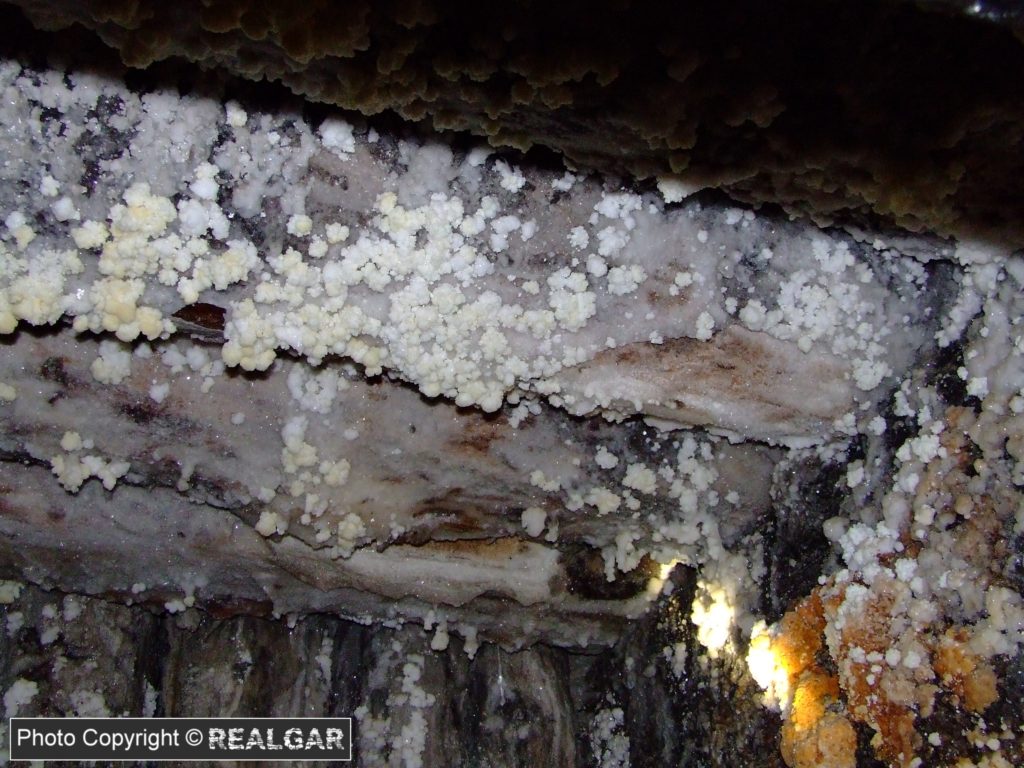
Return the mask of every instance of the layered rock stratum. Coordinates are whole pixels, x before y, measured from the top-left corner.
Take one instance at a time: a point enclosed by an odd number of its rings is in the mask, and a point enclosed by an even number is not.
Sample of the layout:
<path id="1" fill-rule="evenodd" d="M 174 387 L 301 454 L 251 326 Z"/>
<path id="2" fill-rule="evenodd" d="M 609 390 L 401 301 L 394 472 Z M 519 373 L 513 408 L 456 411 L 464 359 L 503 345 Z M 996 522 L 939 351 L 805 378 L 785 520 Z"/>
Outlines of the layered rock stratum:
<path id="1" fill-rule="evenodd" d="M 486 25 L 480 8 L 410 4 L 199 4 L 23 2 L 3 13 L 11 35 L 0 68 L 0 576 L 7 631 L 0 649 L 5 714 L 354 715 L 360 765 L 1008 765 L 1020 763 L 1021 572 L 1024 393 L 1020 241 L 1020 26 L 1011 9 L 904 3 L 662 8 L 507 5 Z"/>

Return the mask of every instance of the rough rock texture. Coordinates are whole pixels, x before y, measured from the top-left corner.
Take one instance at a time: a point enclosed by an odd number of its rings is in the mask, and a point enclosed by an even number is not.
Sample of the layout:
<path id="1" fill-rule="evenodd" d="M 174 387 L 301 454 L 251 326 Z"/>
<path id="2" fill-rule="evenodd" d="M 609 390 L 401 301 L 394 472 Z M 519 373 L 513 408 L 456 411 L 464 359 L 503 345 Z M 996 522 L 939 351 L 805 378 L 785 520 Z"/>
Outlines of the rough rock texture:
<path id="1" fill-rule="evenodd" d="M 401 520 L 403 532 L 374 541 L 341 559 L 307 531 L 266 539 L 252 527 L 268 507 L 298 520 L 302 503 L 284 495 L 268 505 L 252 497 L 244 479 L 251 474 L 266 480 L 279 471 L 278 407 L 289 399 L 282 377 L 226 380 L 215 398 L 194 393 L 193 405 L 182 411 L 152 401 L 146 392 L 159 367 L 133 377 L 141 386 L 96 387 L 88 369 L 96 347 L 62 334 L 20 339 L 6 350 L 4 378 L 24 393 L 6 410 L 0 469 L 1 548 L 8 575 L 20 573 L 65 589 L 126 596 L 158 606 L 191 596 L 215 612 L 266 615 L 323 611 L 380 619 L 397 612 L 421 618 L 440 604 L 453 623 L 469 621 L 488 637 L 514 645 L 539 636 L 566 645 L 609 644 L 616 637 L 624 617 L 645 609 L 650 568 L 644 567 L 616 591 L 616 602 L 601 600 L 606 575 L 600 550 L 618 534 L 616 522 L 560 512 L 555 502 L 537 501 L 550 507 L 560 530 L 558 545 L 523 537 L 521 512 L 537 490 L 527 481 L 532 468 L 568 466 L 599 438 L 604 445 L 626 440 L 630 430 L 609 427 L 597 432 L 552 413 L 516 429 L 442 404 L 428 405 L 406 388 L 387 383 L 354 382 L 346 398 L 348 417 L 375 435 L 373 445 L 360 451 L 343 506 L 367 519 Z M 72 496 L 55 481 L 45 456 L 62 452 L 58 442 L 69 428 L 97 436 L 97 448 L 111 454 L 137 457 L 113 494 L 94 481 Z M 736 507 L 736 518 L 751 514 L 761 502 L 771 460 L 740 448 L 727 458 L 748 473 L 760 471 L 761 485 L 750 476 L 745 485 L 754 495 Z M 228 417 L 245 402 L 259 414 L 238 428 Z M 338 433 L 336 442 L 318 441 L 322 449 L 352 444 Z M 521 605 L 521 611 L 507 612 L 509 600 Z M 566 439 L 578 443 L 577 452 L 565 447 Z M 9 375 L 22 367 L 28 379 Z"/>
<path id="2" fill-rule="evenodd" d="M 422 714 L 426 727 L 420 734 L 422 763 L 456 766 L 568 766 L 616 763 L 614 755 L 634 766 L 654 766 L 699 760 L 705 765 L 781 765 L 771 742 L 778 717 L 758 706 L 756 689 L 745 670 L 694 660 L 674 672 L 670 659 L 656 657 L 650 669 L 625 664 L 624 658 L 658 656 L 663 642 L 694 642 L 691 631 L 673 626 L 681 603 L 669 604 L 632 630 L 614 655 L 581 656 L 541 646 L 513 653 L 488 644 L 470 661 L 457 646 L 448 655 L 431 650 L 428 637 L 415 628 L 395 629 L 349 623 L 330 616 L 307 617 L 293 625 L 250 617 L 217 620 L 194 610 L 168 618 L 98 600 L 30 589 L 0 613 L 9 628 L 16 613 L 21 626 L 0 636 L 0 682 L 6 690 L 16 678 L 36 683 L 37 693 L 19 714 L 50 716 L 356 716 L 355 765 L 406 766 L 400 734 Z M 415 686 L 430 697 L 410 705 L 409 664 L 421 670 Z"/>
<path id="3" fill-rule="evenodd" d="M 496 152 L 466 136 L 437 136 L 387 118 L 369 120 L 180 62 L 129 72 L 80 29 L 50 37 L 28 30 L 12 10 L 0 73 L 0 484 L 0 673 L 5 713 L 354 715 L 359 765 L 787 765 L 792 766 L 1020 764 L 1024 446 L 1024 265 L 1017 244 L 1020 43 L 1014 13 L 950 3 L 648 9 L 502 6 L 499 26 L 476 26 L 478 7 L 434 13 L 430 6 L 230 4 L 112 4 L 22 4 L 39 24 L 64 27 L 75 15 L 136 63 L 178 54 L 373 112 L 388 107 L 512 143 L 538 142 L 600 167 L 571 170 L 547 153 Z M 736 199 L 774 202 L 843 224 L 826 228 Z M 612 175 L 622 169 L 659 174 L 657 185 Z M 893 228 L 894 224 L 958 234 L 953 240 Z"/>
<path id="4" fill-rule="evenodd" d="M 393 629 L 349 623 L 330 616 L 309 617 L 292 625 L 250 617 L 217 620 L 194 611 L 170 618 L 89 598 L 65 597 L 32 589 L 3 612 L 8 632 L 0 635 L 0 675 L 6 690 L 16 678 L 36 683 L 37 693 L 21 710 L 22 715 L 65 716 L 353 716 L 357 718 L 354 765 L 408 765 L 409 755 L 391 747 L 405 728 L 417 733 L 404 748 L 427 763 L 458 766 L 575 765 L 574 727 L 567 654 L 538 647 L 512 655 L 490 645 L 471 661 L 462 653 L 446 657 L 431 650 L 429 639 L 418 629 Z M 409 682 L 410 664 L 422 673 Z M 414 725 L 421 714 L 427 727 L 419 731 Z M 412 695 L 414 688 L 429 693 L 421 700 Z M 10 631 L 15 613 L 21 627 Z"/>
<path id="5" fill-rule="evenodd" d="M 822 218 L 879 216 L 915 230 L 996 235 L 1020 245 L 1021 144 L 1024 116 L 1019 84 L 1024 73 L 1024 52 L 1013 4 L 875 2 L 707 3 L 503 3 L 496 7 L 464 2 L 309 2 L 298 9 L 272 2 L 139 2 L 18 0 L 35 24 L 50 30 L 80 23 L 119 50 L 127 63 L 140 67 L 175 55 L 251 77 L 278 80 L 311 98 L 372 114 L 389 109 L 411 119 L 429 118 L 437 128 L 469 129 L 499 145 L 540 145 L 558 150 L 582 166 L 647 175 L 678 173 L 688 189 L 721 187 L 740 200 L 775 202 Z"/>
<path id="6" fill-rule="evenodd" d="M 150 84 L 139 93 L 113 78 L 24 67 L 12 60 L 3 70 L 7 103 L 4 272 L 0 277 L 0 322 L 27 324 L 6 338 L 0 378 L 16 395 L 2 406 L 5 550 L 16 570 L 48 584 L 100 594 L 136 594 L 159 605 L 185 599 L 276 615 L 329 610 L 349 616 L 440 616 L 512 646 L 540 638 L 565 646 L 612 643 L 626 618 L 644 610 L 660 563 L 716 559 L 764 513 L 779 446 L 808 447 L 843 440 L 915 358 L 942 316 L 954 282 L 946 266 L 928 270 L 883 243 L 709 200 L 672 205 L 593 175 L 579 176 L 407 136 L 378 135 L 331 117 L 316 124 L 300 113 L 187 95 Z M 923 240 L 920 253 L 940 259 L 948 248 Z M 77 557 L 52 558 L 59 541 Z"/>

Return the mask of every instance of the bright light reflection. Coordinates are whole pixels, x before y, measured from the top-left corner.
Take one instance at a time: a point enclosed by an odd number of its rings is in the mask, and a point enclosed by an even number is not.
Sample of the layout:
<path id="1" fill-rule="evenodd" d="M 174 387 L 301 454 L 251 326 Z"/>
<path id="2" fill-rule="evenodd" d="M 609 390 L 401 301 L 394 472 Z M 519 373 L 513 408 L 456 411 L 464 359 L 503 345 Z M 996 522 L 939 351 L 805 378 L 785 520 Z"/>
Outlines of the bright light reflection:
<path id="1" fill-rule="evenodd" d="M 785 711 L 790 707 L 790 676 L 773 644 L 771 633 L 763 620 L 759 620 L 753 627 L 748 654 L 746 660 L 752 677 L 765 692 L 768 703 Z"/>
<path id="2" fill-rule="evenodd" d="M 697 640 L 708 650 L 710 658 L 717 658 L 719 652 L 726 648 L 730 641 L 735 617 L 735 611 L 728 593 L 719 585 L 700 581 L 698 585 L 697 593 L 692 605 L 691 620 L 697 628 Z"/>

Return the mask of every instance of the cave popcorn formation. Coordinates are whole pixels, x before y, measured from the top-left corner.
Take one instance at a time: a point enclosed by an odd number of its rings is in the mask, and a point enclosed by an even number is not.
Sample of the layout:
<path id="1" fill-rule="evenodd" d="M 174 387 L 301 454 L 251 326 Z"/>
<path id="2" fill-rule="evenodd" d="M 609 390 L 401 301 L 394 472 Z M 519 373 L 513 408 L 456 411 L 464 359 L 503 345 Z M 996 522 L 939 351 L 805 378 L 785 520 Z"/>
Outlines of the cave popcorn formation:
<path id="1" fill-rule="evenodd" d="M 597 601 L 621 599 L 608 614 L 628 622 L 674 589 L 675 565 L 701 568 L 684 611 L 700 647 L 665 647 L 676 674 L 729 655 L 741 659 L 783 721 L 781 749 L 788 765 L 854 765 L 855 722 L 872 730 L 876 755 L 893 765 L 910 765 L 935 744 L 916 728 L 950 697 L 980 719 L 997 697 L 993 660 L 1018 652 L 1024 615 L 1006 542 L 1024 533 L 1019 494 L 1024 428 L 1020 258 L 996 248 L 922 238 L 912 256 L 861 230 L 827 229 L 697 197 L 672 177 L 646 187 L 584 172 L 534 168 L 527 159 L 486 149 L 456 150 L 434 138 L 382 131 L 336 115 L 315 123 L 300 114 L 161 89 L 138 92 L 105 77 L 6 62 L 0 68 L 3 167 L 0 197 L 0 332 L 13 341 L 0 365 L 4 450 L 53 477 L 49 497 L 81 514 L 100 486 L 128 504 L 148 486 L 197 511 L 188 535 L 234 541 L 215 511 L 227 509 L 248 524 L 238 552 L 257 558 L 295 556 L 316 588 L 364 591 L 373 596 L 351 611 L 359 620 L 422 624 L 439 652 L 458 634 L 468 657 L 478 653 L 478 631 L 513 646 L 541 639 L 571 648 L 607 645 L 620 627 L 595 616 Z M 778 622 L 765 622 L 759 600 L 764 543 L 756 519 L 777 493 L 772 474 L 802 465 L 843 465 L 847 501 L 823 527 L 839 558 Z M 124 577 L 89 571 L 91 590 L 152 596 L 170 612 L 182 612 L 222 587 L 198 557 L 127 565 Z M 383 754 L 395 740 L 405 765 L 418 764 L 432 698 L 418 684 L 427 662 L 399 646 L 401 686 L 389 694 L 404 722 L 356 710 L 366 753 Z M 253 579 L 229 586 L 281 616 L 311 612 L 309 583 Z M 591 749 L 609 765 L 624 764 L 623 710 L 610 701 L 591 722 Z M 488 593 L 540 608 L 505 635 Z M 936 346 L 960 354 L 940 382 L 920 365 L 920 349 Z M 9 715 L 34 700 L 36 683 L 19 679 L 3 697 Z M 465 465 L 435 467 L 439 446 L 456 446 Z M 576 546 L 597 554 L 576 573 L 563 564 Z M 102 403 L 92 415 L 61 400 L 86 394 Z M 106 709 L 83 693 L 76 712 Z M 107 414 L 126 429 L 103 429 Z M 85 572 L 54 575 L 71 584 Z"/>

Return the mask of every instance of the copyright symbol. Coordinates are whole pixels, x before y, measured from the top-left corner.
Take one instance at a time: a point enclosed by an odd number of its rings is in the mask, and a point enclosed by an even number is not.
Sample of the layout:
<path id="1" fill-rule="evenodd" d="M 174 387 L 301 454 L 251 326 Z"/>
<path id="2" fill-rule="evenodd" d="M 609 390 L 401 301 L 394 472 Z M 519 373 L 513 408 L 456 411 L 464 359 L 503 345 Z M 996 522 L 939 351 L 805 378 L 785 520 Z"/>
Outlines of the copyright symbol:
<path id="1" fill-rule="evenodd" d="M 193 728 L 186 731 L 185 736 L 186 743 L 190 746 L 199 746 L 203 741 L 204 737 L 202 732 L 199 729 Z"/>

